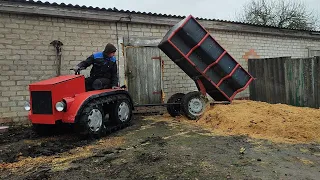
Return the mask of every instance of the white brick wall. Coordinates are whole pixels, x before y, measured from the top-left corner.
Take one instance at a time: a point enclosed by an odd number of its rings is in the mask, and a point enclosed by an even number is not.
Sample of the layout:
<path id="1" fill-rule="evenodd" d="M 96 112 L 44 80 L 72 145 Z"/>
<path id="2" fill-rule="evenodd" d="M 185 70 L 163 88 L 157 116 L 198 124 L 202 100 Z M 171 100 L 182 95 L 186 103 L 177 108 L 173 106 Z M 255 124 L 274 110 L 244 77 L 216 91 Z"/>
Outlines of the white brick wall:
<path id="1" fill-rule="evenodd" d="M 61 74 L 67 74 L 73 73 L 68 69 L 85 59 L 94 52 L 102 50 L 107 43 L 119 44 L 117 37 L 150 37 L 161 38 L 165 35 L 169 28 L 168 26 L 137 24 L 129 24 L 128 29 L 126 24 L 118 24 L 117 29 L 114 23 L 65 19 L 46 17 L 38 17 L 22 15 L 12 15 L 0 13 L 0 69 L 1 73 L 0 78 L 0 123 L 9 121 L 10 118 L 15 122 L 20 122 L 26 119 L 27 113 L 24 111 L 22 106 L 25 100 L 28 100 L 28 84 L 33 82 L 56 76 L 55 48 L 49 43 L 54 40 L 59 40 L 63 42 L 62 51 L 62 55 Z M 267 57 L 286 56 L 300 57 L 307 56 L 308 53 L 307 46 L 320 47 L 320 42 L 315 40 L 293 38 L 252 34 L 218 31 L 210 30 L 213 37 L 245 68 L 247 68 L 247 62 L 244 56 L 251 50 L 255 51 L 259 57 L 263 58 Z M 167 57 L 161 52 L 164 62 L 164 70 L 163 83 L 166 101 L 173 93 L 182 92 L 189 92 L 197 89 L 193 81 Z M 118 55 L 120 68 L 124 68 L 123 55 L 121 50 Z M 244 92 L 240 93 L 237 97 L 248 96 L 248 89 Z M 124 77 L 124 70 L 121 69 L 120 79 Z M 90 69 L 85 71 L 86 76 Z"/>

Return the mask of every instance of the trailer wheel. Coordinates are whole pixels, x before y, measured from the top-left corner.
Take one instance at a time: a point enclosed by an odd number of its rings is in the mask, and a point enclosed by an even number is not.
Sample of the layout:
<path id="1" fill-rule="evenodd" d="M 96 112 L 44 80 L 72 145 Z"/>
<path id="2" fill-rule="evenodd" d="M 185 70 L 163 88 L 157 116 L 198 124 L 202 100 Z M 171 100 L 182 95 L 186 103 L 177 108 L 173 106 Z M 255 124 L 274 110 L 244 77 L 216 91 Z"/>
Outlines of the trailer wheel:
<path id="1" fill-rule="evenodd" d="M 180 104 L 178 105 L 168 105 L 167 108 L 168 113 L 173 117 L 175 117 L 181 115 L 181 106 Z M 175 93 L 177 94 L 173 94 L 168 100 L 167 103 L 181 103 L 181 99 L 183 98 L 185 94 L 183 93 Z"/>
<path id="2" fill-rule="evenodd" d="M 77 129 L 80 134 L 86 137 L 90 136 L 88 137 L 100 138 L 105 132 L 106 127 L 105 126 L 105 114 L 101 106 L 100 105 L 97 105 L 93 106 L 87 106 L 84 110 L 85 113 L 80 117 L 78 122 L 77 125 Z"/>
<path id="3" fill-rule="evenodd" d="M 187 118 L 191 120 L 195 120 L 197 119 L 204 113 L 206 105 L 206 101 L 205 98 L 200 92 L 196 91 L 197 92 L 191 92 L 187 93 L 182 99 L 181 102 L 181 107 L 182 111 Z"/>
<path id="4" fill-rule="evenodd" d="M 128 99 L 121 99 L 114 102 L 116 103 L 111 106 L 113 106 L 110 115 L 112 121 L 117 124 L 124 124 L 130 121 L 132 116 L 132 107 Z"/>

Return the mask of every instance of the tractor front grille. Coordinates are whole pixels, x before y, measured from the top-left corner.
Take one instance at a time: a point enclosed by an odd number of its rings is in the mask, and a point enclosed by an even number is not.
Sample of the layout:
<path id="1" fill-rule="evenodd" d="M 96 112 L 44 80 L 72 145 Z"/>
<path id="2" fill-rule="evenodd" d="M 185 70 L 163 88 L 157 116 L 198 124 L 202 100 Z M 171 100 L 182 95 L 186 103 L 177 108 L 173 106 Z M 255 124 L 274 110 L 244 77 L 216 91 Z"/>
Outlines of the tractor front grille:
<path id="1" fill-rule="evenodd" d="M 51 91 L 33 91 L 31 92 L 32 104 L 32 110 L 33 114 L 52 114 L 52 96 Z"/>

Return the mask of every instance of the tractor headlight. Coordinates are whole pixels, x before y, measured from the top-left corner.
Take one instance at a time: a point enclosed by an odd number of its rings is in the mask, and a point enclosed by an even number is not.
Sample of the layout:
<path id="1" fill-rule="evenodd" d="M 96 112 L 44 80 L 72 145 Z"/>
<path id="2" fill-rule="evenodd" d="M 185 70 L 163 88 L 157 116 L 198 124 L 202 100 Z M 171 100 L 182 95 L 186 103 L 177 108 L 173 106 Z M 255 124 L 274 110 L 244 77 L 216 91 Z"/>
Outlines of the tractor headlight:
<path id="1" fill-rule="evenodd" d="M 66 108 L 66 104 L 63 102 L 57 102 L 55 106 L 56 110 L 60 112 L 64 110 Z"/>
<path id="2" fill-rule="evenodd" d="M 24 105 L 24 109 L 27 111 L 30 111 L 31 107 L 30 108 L 30 104 L 27 100 Z"/>

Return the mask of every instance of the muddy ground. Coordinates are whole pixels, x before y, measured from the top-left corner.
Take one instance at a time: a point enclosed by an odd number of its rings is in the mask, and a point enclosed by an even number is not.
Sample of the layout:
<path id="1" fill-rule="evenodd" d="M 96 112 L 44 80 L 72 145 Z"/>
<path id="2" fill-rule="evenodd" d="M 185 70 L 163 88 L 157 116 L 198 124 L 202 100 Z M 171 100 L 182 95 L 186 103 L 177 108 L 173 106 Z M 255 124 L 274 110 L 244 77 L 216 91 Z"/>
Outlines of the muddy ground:
<path id="1" fill-rule="evenodd" d="M 11 128 L 9 132 L 0 135 L 0 179 L 83 179 L 188 179 L 291 179 L 320 179 L 320 144 L 279 144 L 264 140 L 252 139 L 245 136 L 218 136 L 186 122 L 180 122 L 174 118 L 164 120 L 162 116 L 144 117 L 135 116 L 132 126 L 126 128 L 108 135 L 99 140 L 87 140 L 79 139 L 74 133 L 69 133 L 47 137 L 38 137 L 32 132 L 30 127 Z"/>

